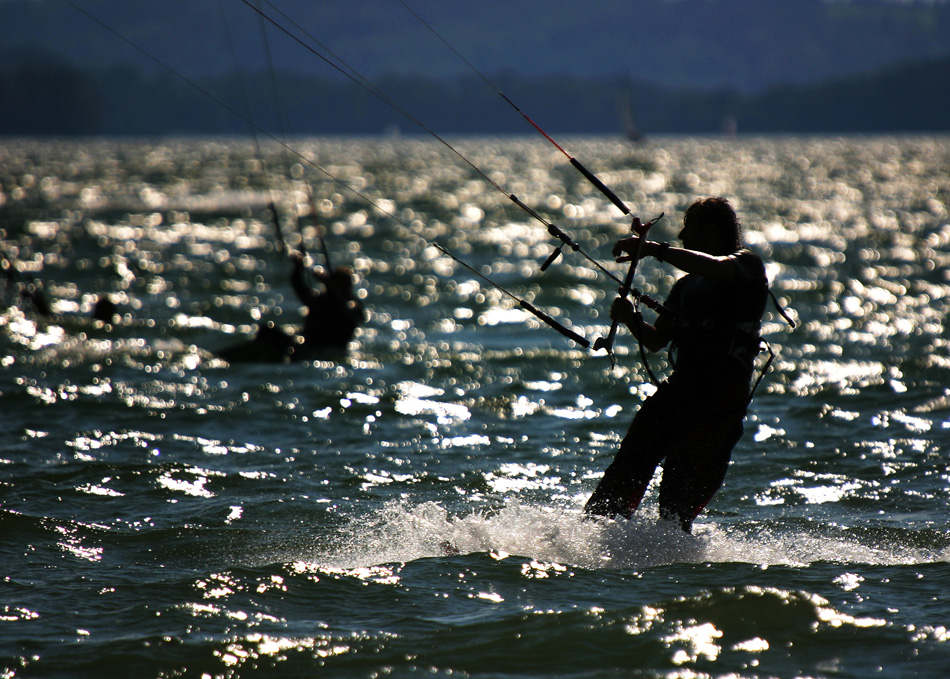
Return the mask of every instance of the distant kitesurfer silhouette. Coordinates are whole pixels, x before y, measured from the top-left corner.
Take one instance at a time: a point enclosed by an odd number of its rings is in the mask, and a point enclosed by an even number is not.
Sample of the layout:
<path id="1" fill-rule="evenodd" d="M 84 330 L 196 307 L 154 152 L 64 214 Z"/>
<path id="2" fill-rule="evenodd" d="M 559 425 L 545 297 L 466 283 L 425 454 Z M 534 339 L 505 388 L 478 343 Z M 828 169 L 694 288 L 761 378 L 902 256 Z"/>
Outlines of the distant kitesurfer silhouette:
<path id="1" fill-rule="evenodd" d="M 285 362 L 344 354 L 356 330 L 365 320 L 364 307 L 356 295 L 354 275 L 349 267 L 339 266 L 328 272 L 319 267 L 311 272 L 322 285 L 322 290 L 314 289 L 308 280 L 308 274 L 303 255 L 291 254 L 292 267 L 290 282 L 299 300 L 307 308 L 304 323 L 298 332 L 290 334 L 271 321 L 260 323 L 254 340 L 220 350 L 217 355 L 230 362 Z"/>
<path id="2" fill-rule="evenodd" d="M 313 270 L 313 276 L 323 284 L 324 289 L 318 292 L 309 284 L 303 257 L 295 254 L 291 257 L 293 264 L 291 283 L 299 299 L 308 309 L 301 333 L 303 340 L 302 344 L 294 348 L 295 353 L 308 353 L 315 350 L 332 350 L 343 351 L 353 337 L 356 330 L 365 320 L 364 307 L 354 293 L 354 275 L 349 267 L 339 266 L 327 272 L 322 269 Z"/>

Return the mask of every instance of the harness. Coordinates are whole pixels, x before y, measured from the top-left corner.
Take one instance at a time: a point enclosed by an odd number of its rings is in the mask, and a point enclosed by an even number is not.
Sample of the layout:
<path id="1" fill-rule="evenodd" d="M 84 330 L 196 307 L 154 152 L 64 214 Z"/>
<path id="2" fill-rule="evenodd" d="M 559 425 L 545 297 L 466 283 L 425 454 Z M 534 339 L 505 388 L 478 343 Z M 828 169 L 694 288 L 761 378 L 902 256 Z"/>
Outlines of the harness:
<path id="1" fill-rule="evenodd" d="M 776 353 L 769 342 L 758 333 L 752 334 L 737 326 L 731 347 L 739 346 L 754 347 L 755 352 L 751 359 L 753 366 L 756 357 L 764 351 L 768 353 L 768 357 L 762 366 L 749 393 L 746 405 L 752 402 L 756 390 L 770 369 L 776 357 Z M 795 322 L 784 309 L 772 290 L 768 287 L 767 292 L 780 316 L 785 320 L 793 330 L 797 327 Z M 670 365 L 675 369 L 677 364 L 676 355 L 680 347 L 674 339 L 670 344 L 667 355 Z M 675 316 L 675 312 L 664 308 L 664 312 Z M 742 360 L 740 356 L 730 353 L 736 360 Z M 646 357 L 642 356 L 644 363 L 646 362 Z"/>

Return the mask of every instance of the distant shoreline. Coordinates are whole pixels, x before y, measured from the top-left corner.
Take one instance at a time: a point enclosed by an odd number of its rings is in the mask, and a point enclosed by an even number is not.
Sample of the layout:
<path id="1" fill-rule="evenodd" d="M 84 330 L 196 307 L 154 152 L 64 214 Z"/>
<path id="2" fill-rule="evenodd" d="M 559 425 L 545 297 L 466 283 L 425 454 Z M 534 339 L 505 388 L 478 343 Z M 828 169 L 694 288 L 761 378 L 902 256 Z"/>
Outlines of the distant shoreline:
<path id="1" fill-rule="evenodd" d="M 357 83 L 279 72 L 276 78 L 287 120 L 282 124 L 275 119 L 271 79 L 263 74 L 211 77 L 192 84 L 170 74 L 150 75 L 123 67 L 90 73 L 49 55 L 16 52 L 0 71 L 0 136 L 115 136 L 240 135 L 252 133 L 251 120 L 264 133 L 306 136 L 385 136 L 426 134 L 416 123 Z M 643 136 L 671 134 L 824 134 L 937 133 L 950 130 L 950 90 L 940 84 L 950 82 L 950 57 L 903 65 L 872 74 L 807 85 L 781 85 L 756 94 L 741 94 L 732 90 L 679 89 L 612 77 L 603 78 L 498 76 L 506 92 L 516 92 L 518 105 L 543 122 L 550 133 L 584 135 L 624 135 L 623 114 L 632 115 Z M 392 75 L 375 81 L 374 87 L 400 103 L 408 113 L 442 135 L 504 135 L 533 133 L 526 122 L 471 76 L 449 80 Z M 246 101 L 243 91 L 269 93 L 252 99 L 250 111 L 233 102 Z M 633 102 L 629 112 L 620 110 L 626 100 Z"/>

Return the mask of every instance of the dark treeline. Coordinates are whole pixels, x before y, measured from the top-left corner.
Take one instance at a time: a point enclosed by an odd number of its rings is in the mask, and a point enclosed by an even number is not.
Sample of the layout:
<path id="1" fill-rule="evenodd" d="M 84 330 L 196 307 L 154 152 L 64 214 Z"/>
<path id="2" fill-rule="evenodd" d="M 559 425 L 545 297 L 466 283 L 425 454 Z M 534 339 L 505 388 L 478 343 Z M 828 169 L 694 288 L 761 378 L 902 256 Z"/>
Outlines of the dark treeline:
<path id="1" fill-rule="evenodd" d="M 284 73 L 277 76 L 283 120 L 279 122 L 270 79 L 262 74 L 220 76 L 197 81 L 203 92 L 171 74 L 150 75 L 125 67 L 95 73 L 80 71 L 59 60 L 41 54 L 18 52 L 0 57 L 0 134 L 10 136 L 125 136 L 246 134 L 251 130 L 247 120 L 271 134 L 328 135 L 375 135 L 397 129 L 406 134 L 425 133 L 417 124 L 358 84 Z M 615 78 L 589 79 L 554 76 L 530 79 L 511 74 L 492 76 L 496 85 L 549 132 L 563 134 L 621 134 L 622 102 L 630 100 L 637 125 L 646 134 L 715 134 L 735 125 L 740 133 L 826 133 L 937 132 L 950 130 L 950 62 L 949 56 L 863 76 L 807 85 L 778 86 L 751 96 L 728 90 L 705 91 L 668 88 L 657 84 L 630 82 Z M 375 83 L 385 95 L 438 134 L 530 134 L 527 123 L 481 80 L 473 76 L 449 81 L 421 77 L 387 76 Z"/>

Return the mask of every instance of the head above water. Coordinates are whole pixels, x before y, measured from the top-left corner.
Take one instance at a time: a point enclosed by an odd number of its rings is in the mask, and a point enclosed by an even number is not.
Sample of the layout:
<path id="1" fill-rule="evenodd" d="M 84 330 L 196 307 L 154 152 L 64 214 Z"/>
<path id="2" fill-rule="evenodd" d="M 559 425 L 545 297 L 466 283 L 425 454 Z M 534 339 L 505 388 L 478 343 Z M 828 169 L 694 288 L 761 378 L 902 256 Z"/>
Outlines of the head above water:
<path id="1" fill-rule="evenodd" d="M 684 227 L 680 233 L 680 238 L 686 247 L 691 247 L 687 240 L 701 245 L 692 249 L 699 249 L 715 255 L 731 254 L 741 248 L 741 226 L 735 211 L 724 197 L 710 197 L 695 201 L 687 210 L 684 217 Z"/>
<path id="2" fill-rule="evenodd" d="M 338 266 L 330 273 L 326 280 L 327 284 L 335 287 L 339 290 L 349 293 L 352 289 L 355 283 L 352 268 L 345 266 Z"/>

